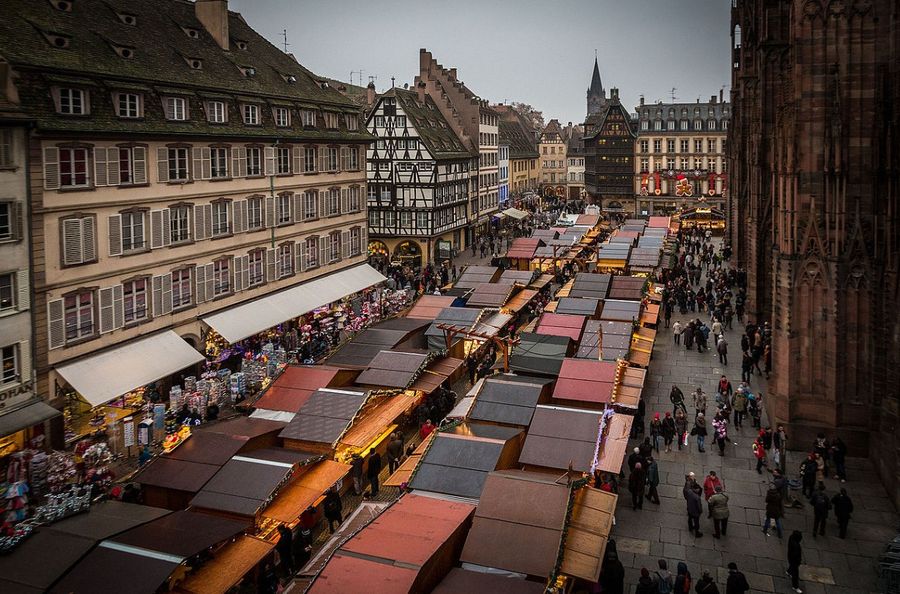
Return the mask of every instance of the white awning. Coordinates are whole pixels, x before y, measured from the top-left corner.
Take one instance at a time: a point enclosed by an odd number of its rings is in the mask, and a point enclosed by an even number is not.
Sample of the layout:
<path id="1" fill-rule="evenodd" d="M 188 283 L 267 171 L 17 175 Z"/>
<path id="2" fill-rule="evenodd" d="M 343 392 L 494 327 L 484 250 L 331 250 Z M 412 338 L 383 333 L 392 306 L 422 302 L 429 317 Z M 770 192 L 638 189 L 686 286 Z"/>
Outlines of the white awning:
<path id="1" fill-rule="evenodd" d="M 250 414 L 250 418 L 269 420 L 287 423 L 291 422 L 297 413 L 278 410 L 262 409 L 257 409 L 252 413 Z"/>
<path id="2" fill-rule="evenodd" d="M 529 213 L 516 208 L 508 208 L 501 213 L 505 215 L 513 218 L 519 220 L 526 219 L 529 215 Z"/>
<path id="3" fill-rule="evenodd" d="M 309 281 L 284 290 L 203 318 L 204 322 L 231 344 L 247 338 L 327 304 L 336 301 L 386 280 L 387 279 L 366 263 Z"/>
<path id="4" fill-rule="evenodd" d="M 73 363 L 56 367 L 56 371 L 74 388 L 83 399 L 93 406 L 100 406 L 135 389 L 175 373 L 205 359 L 203 355 L 194 349 L 174 331 L 169 330 L 158 334 L 139 339 Z"/>

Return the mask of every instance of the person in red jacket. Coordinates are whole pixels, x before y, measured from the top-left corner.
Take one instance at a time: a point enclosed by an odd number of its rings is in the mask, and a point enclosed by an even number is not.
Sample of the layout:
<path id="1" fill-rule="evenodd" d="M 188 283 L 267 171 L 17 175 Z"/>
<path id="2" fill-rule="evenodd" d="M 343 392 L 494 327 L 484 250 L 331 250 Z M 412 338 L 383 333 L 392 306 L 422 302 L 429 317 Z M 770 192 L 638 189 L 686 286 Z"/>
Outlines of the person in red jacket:
<path id="1" fill-rule="evenodd" d="M 753 444 L 752 447 L 753 452 L 757 460 L 756 470 L 758 474 L 762 474 L 762 467 L 767 464 L 766 455 L 766 451 L 764 445 L 764 438 L 765 432 L 761 430 L 759 435 Z"/>
<path id="2" fill-rule="evenodd" d="M 429 418 L 421 427 L 419 433 L 422 440 L 426 439 L 436 428 Z"/>
<path id="3" fill-rule="evenodd" d="M 715 494 L 715 490 L 717 486 L 724 488 L 723 483 L 714 470 L 710 470 L 703 483 L 704 499 L 708 502 L 711 496 Z M 711 517 L 711 508 L 708 511 L 708 517 Z"/>

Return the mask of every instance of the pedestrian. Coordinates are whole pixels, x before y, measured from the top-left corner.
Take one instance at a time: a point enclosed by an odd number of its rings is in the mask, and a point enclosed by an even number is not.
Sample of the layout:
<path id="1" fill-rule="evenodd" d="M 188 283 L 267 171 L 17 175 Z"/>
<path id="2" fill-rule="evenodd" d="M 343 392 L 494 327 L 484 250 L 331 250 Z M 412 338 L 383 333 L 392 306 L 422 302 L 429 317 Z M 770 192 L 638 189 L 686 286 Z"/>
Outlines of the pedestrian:
<path id="1" fill-rule="evenodd" d="M 811 452 L 801 465 L 800 470 L 800 475 L 802 483 L 802 494 L 808 498 L 811 498 L 814 492 L 816 483 L 816 475 L 817 465 L 815 455 Z"/>
<path id="2" fill-rule="evenodd" d="M 818 535 L 825 536 L 825 528 L 828 512 L 831 508 L 831 503 L 825 491 L 825 484 L 820 484 L 810 500 L 813 507 L 814 514 L 813 535 L 813 539 Z"/>
<path id="3" fill-rule="evenodd" d="M 714 470 L 710 470 L 704 481 L 703 488 L 704 497 L 707 502 L 716 493 L 716 487 L 723 487 L 723 483 Z M 708 513 L 708 517 L 712 517 L 712 510 L 710 506 Z"/>
<path id="4" fill-rule="evenodd" d="M 842 540 L 846 538 L 848 524 L 853 510 L 853 504 L 851 498 L 849 497 L 845 488 L 841 488 L 839 493 L 833 497 L 831 501 L 839 527 L 839 536 Z"/>
<path id="5" fill-rule="evenodd" d="M 801 543 L 802 539 L 802 533 L 798 530 L 794 530 L 788 541 L 787 555 L 788 565 L 787 573 L 791 579 L 791 585 L 794 591 L 798 594 L 803 594 L 799 586 L 799 568 L 803 559 Z"/>
<path id="6" fill-rule="evenodd" d="M 733 389 L 732 385 L 725 375 L 722 375 L 717 385 L 716 400 L 717 404 L 729 402 L 733 393 Z"/>
<path id="7" fill-rule="evenodd" d="M 378 452 L 373 450 L 368 459 L 367 476 L 370 483 L 371 495 L 374 498 L 379 493 L 379 477 L 382 467 L 382 463 L 380 455 Z"/>
<path id="8" fill-rule="evenodd" d="M 691 434 L 697 437 L 698 451 L 702 453 L 705 452 L 705 441 L 707 434 L 707 427 L 704 413 L 700 412 L 696 417 L 693 429 L 691 430 Z"/>
<path id="9" fill-rule="evenodd" d="M 762 468 L 767 465 L 767 459 L 765 447 L 763 441 L 763 436 L 764 432 L 761 431 L 759 435 L 752 445 L 752 450 L 756 459 L 756 470 L 758 474 L 762 474 Z"/>
<path id="10" fill-rule="evenodd" d="M 688 422 L 684 410 L 677 410 L 675 417 L 675 424 L 678 450 L 682 449 L 683 445 L 687 445 L 687 440 Z"/>
<path id="11" fill-rule="evenodd" d="M 836 437 L 831 444 L 831 457 L 835 465 L 835 473 L 834 478 L 839 480 L 843 483 L 846 483 L 846 464 L 845 466 L 847 448 L 846 446 L 840 437 Z"/>
<path id="12" fill-rule="evenodd" d="M 427 419 L 425 423 L 420 427 L 419 433 L 420 437 L 423 441 L 433 432 L 436 427 L 432 422 L 431 419 Z"/>
<path id="13" fill-rule="evenodd" d="M 655 573 L 654 582 L 656 589 L 655 591 L 659 594 L 670 594 L 673 592 L 674 584 L 674 580 L 672 575 L 667 568 L 667 562 L 663 559 L 658 559 L 658 569 Z"/>
<path id="14" fill-rule="evenodd" d="M 696 390 L 693 394 L 693 402 L 695 409 L 695 415 L 700 414 L 705 414 L 708 402 L 708 399 L 705 393 L 703 392 L 702 387 L 698 386 Z"/>
<path id="15" fill-rule="evenodd" d="M 683 495 L 686 501 L 687 514 L 688 518 L 688 530 L 693 533 L 695 537 L 700 537 L 703 535 L 700 531 L 700 516 L 702 512 L 702 505 L 700 495 L 693 487 L 693 473 L 690 473 L 687 483 L 683 489 Z"/>
<path id="16" fill-rule="evenodd" d="M 661 504 L 657 489 L 660 481 L 658 465 L 655 459 L 652 456 L 647 458 L 647 481 L 648 489 L 646 497 L 648 501 L 657 505 Z"/>
<path id="17" fill-rule="evenodd" d="M 658 594 L 657 584 L 654 581 L 650 576 L 649 570 L 646 568 L 641 568 L 640 573 L 640 577 L 636 587 L 635 594 Z"/>
<path id="18" fill-rule="evenodd" d="M 695 590 L 696 594 L 719 594 L 719 591 L 715 582 L 711 576 L 709 570 L 704 570 L 701 579 L 696 583 Z"/>
<path id="19" fill-rule="evenodd" d="M 662 428 L 660 419 L 660 415 L 657 411 L 654 416 L 654 419 L 650 422 L 649 427 L 650 435 L 652 440 L 653 446 L 658 454 L 660 450 L 659 445 L 659 441 L 662 434 Z"/>
<path id="20" fill-rule="evenodd" d="M 324 500 L 323 505 L 324 516 L 328 521 L 330 533 L 335 533 L 335 523 L 338 527 L 342 522 L 342 502 L 340 496 L 334 488 L 330 488 Z"/>
<path id="21" fill-rule="evenodd" d="M 293 547 L 293 534 L 290 528 L 283 524 L 280 524 L 277 529 L 279 534 L 279 538 L 276 544 L 275 548 L 279 555 L 282 570 L 286 578 L 290 578 L 294 574 Z"/>
<path id="22" fill-rule="evenodd" d="M 401 434 L 398 431 L 391 434 L 391 439 L 386 449 L 386 453 L 388 460 L 389 470 L 389 474 L 393 474 L 400 464 L 400 460 L 403 454 L 403 442 Z"/>
<path id="23" fill-rule="evenodd" d="M 746 410 L 747 404 L 747 395 L 743 388 L 739 387 L 735 393 L 732 403 L 732 407 L 734 414 L 734 423 L 736 428 L 742 428 L 742 424 Z"/>
<path id="24" fill-rule="evenodd" d="M 729 572 L 726 584 L 726 594 L 743 594 L 750 590 L 750 586 L 744 574 L 738 570 L 736 563 L 730 562 L 727 566 Z"/>
<path id="25" fill-rule="evenodd" d="M 750 354 L 747 350 L 742 350 L 742 360 L 741 364 L 742 374 L 741 380 L 750 383 L 750 377 L 752 373 L 753 360 Z"/>
<path id="26" fill-rule="evenodd" d="M 816 463 L 816 481 L 819 486 L 824 486 L 824 481 L 825 477 L 828 473 L 827 466 L 824 456 L 820 453 L 817 450 L 814 454 L 814 459 Z"/>
<path id="27" fill-rule="evenodd" d="M 782 519 L 784 513 L 784 509 L 782 493 L 778 488 L 773 486 L 767 492 L 765 500 L 765 506 L 766 518 L 762 530 L 765 535 L 770 536 L 769 531 L 770 523 L 774 522 L 778 538 L 783 538 Z"/>
<path id="28" fill-rule="evenodd" d="M 643 460 L 641 453 L 640 447 L 634 447 L 632 453 L 628 457 L 626 461 L 630 472 L 633 472 L 635 465 Z"/>
<path id="29" fill-rule="evenodd" d="M 680 321 L 676 320 L 672 327 L 673 334 L 674 338 L 674 342 L 677 346 L 681 344 L 681 335 L 683 331 L 683 327 Z M 666 311 L 670 311 L 669 307 Z"/>
<path id="30" fill-rule="evenodd" d="M 676 427 L 675 422 L 670 413 L 666 411 L 665 416 L 662 422 L 662 426 L 661 430 L 664 441 L 666 453 L 671 452 L 671 445 L 676 433 Z"/>
<path id="31" fill-rule="evenodd" d="M 773 447 L 778 451 L 778 458 L 777 465 L 780 470 L 784 470 L 786 461 L 785 458 L 787 438 L 783 425 L 778 425 L 773 435 Z"/>
<path id="32" fill-rule="evenodd" d="M 610 540 L 607 544 L 607 548 L 601 569 L 599 583 L 603 594 L 623 594 L 625 573 L 624 567 L 618 557 L 614 540 Z"/>
<path id="33" fill-rule="evenodd" d="M 724 493 L 721 485 L 715 486 L 715 493 L 709 498 L 708 503 L 712 516 L 714 527 L 714 538 L 719 538 L 727 534 L 727 527 L 729 515 L 728 500 L 728 496 Z"/>
<path id="34" fill-rule="evenodd" d="M 692 578 L 687 566 L 686 563 L 680 561 L 677 566 L 677 574 L 674 583 L 674 594 L 691 594 Z"/>
<path id="35" fill-rule="evenodd" d="M 637 462 L 629 477 L 629 489 L 631 493 L 633 509 L 635 511 L 642 508 L 644 494 L 644 490 L 646 483 L 646 476 L 640 462 Z"/>
<path id="36" fill-rule="evenodd" d="M 650 441 L 650 437 L 645 437 L 643 442 L 639 445 L 639 453 L 642 459 L 647 460 L 652 456 L 653 447 Z"/>
<path id="37" fill-rule="evenodd" d="M 353 490 L 355 495 L 358 496 L 362 494 L 362 481 L 364 460 L 357 454 L 353 454 L 351 461 L 351 468 L 350 473 L 353 485 Z"/>
<path id="38" fill-rule="evenodd" d="M 722 412 L 724 411 L 719 411 L 714 418 L 712 422 L 714 433 L 714 437 L 719 450 L 719 455 L 724 456 L 726 442 L 728 439 L 727 433 L 728 421 L 727 415 Z"/>
<path id="39" fill-rule="evenodd" d="M 727 342 L 723 334 L 720 334 L 716 343 L 716 348 L 718 355 L 720 364 L 727 366 L 728 365 L 727 356 L 728 351 L 727 346 Z"/>
<path id="40" fill-rule="evenodd" d="M 686 413 L 687 411 L 684 402 L 684 394 L 674 383 L 670 392 L 670 400 L 673 405 L 673 414 L 680 408 Z"/>

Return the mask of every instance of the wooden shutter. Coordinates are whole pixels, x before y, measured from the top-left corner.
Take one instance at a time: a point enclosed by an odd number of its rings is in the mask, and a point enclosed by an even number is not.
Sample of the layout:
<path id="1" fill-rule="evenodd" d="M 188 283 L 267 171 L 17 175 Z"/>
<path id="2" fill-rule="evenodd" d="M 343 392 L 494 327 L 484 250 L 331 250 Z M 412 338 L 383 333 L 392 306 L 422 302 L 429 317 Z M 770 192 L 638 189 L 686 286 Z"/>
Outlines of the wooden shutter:
<path id="1" fill-rule="evenodd" d="M 350 231 L 343 231 L 341 234 L 341 255 L 342 259 L 346 259 L 351 256 L 350 243 Z"/>
<path id="2" fill-rule="evenodd" d="M 265 224 L 268 229 L 275 226 L 276 219 L 275 202 L 275 198 L 271 196 L 267 196 L 265 199 Z"/>
<path id="3" fill-rule="evenodd" d="M 110 256 L 117 256 L 122 254 L 123 250 L 121 224 L 121 215 L 113 215 L 108 218 L 109 253 Z"/>
<path id="4" fill-rule="evenodd" d="M 25 205 L 21 202 L 12 202 L 11 204 L 12 212 L 11 217 L 13 237 L 17 240 L 25 240 L 24 226 L 24 215 Z"/>
<path id="5" fill-rule="evenodd" d="M 247 151 L 246 147 L 235 147 L 231 149 L 232 165 L 232 177 L 247 177 Z"/>
<path id="6" fill-rule="evenodd" d="M 124 307 L 123 286 L 120 284 L 114 286 L 112 291 L 113 297 L 113 323 L 114 329 L 121 329 L 124 325 Z"/>
<path id="7" fill-rule="evenodd" d="M 303 168 L 302 166 L 303 162 L 302 147 L 293 147 L 293 172 L 295 175 L 303 172 Z"/>
<path id="8" fill-rule="evenodd" d="M 295 193 L 293 198 L 294 220 L 296 222 L 301 222 L 305 220 L 305 215 L 303 207 L 304 195 L 303 193 Z"/>
<path id="9" fill-rule="evenodd" d="M 59 169 L 59 152 L 57 147 L 45 147 L 43 150 L 44 188 L 48 190 L 54 190 L 60 188 Z"/>
<path id="10" fill-rule="evenodd" d="M 240 264 L 241 258 L 240 256 L 236 256 L 233 261 L 234 265 L 232 266 L 233 286 L 234 292 L 242 291 L 245 288 L 243 284 L 243 277 L 241 273 Z"/>
<path id="11" fill-rule="evenodd" d="M 192 149 L 193 169 L 193 175 L 195 180 L 207 180 L 211 178 L 211 162 L 210 147 L 195 147 Z"/>
<path id="12" fill-rule="evenodd" d="M 246 213 L 244 209 L 246 202 L 245 200 L 232 201 L 232 208 L 233 220 L 232 229 L 235 234 L 244 232 L 246 223 Z"/>
<path id="13" fill-rule="evenodd" d="M 174 98 L 168 97 L 163 97 L 162 102 L 164 110 L 165 118 L 168 120 L 174 120 L 174 110 L 173 108 Z"/>
<path id="14" fill-rule="evenodd" d="M 147 183 L 146 147 L 135 147 L 132 149 L 133 159 L 133 184 L 143 184 Z"/>
<path id="15" fill-rule="evenodd" d="M 213 218 L 212 208 L 212 204 L 206 204 L 201 206 L 204 213 L 205 235 L 208 238 L 212 237 Z"/>
<path id="16" fill-rule="evenodd" d="M 107 173 L 108 173 L 107 159 L 108 151 L 107 147 L 97 147 L 93 149 L 94 157 L 94 167 L 95 171 L 94 182 L 94 186 L 105 186 L 109 185 Z M 118 175 L 118 170 L 115 171 Z"/>
<path id="17" fill-rule="evenodd" d="M 327 154 L 327 146 L 319 146 L 317 149 L 319 160 L 319 171 L 324 172 L 328 171 Z"/>
<path id="18" fill-rule="evenodd" d="M 327 215 L 327 199 L 329 192 L 329 190 L 318 191 L 318 214 L 319 218 L 325 218 Z"/>
<path id="19" fill-rule="evenodd" d="M 48 349 L 54 349 L 64 346 L 65 342 L 64 299 L 48 300 L 47 306 L 48 310 Z"/>
<path id="20" fill-rule="evenodd" d="M 18 354 L 19 358 L 19 373 L 22 382 L 26 382 L 32 380 L 32 360 L 30 344 L 30 340 L 19 341 L 19 350 Z"/>
<path id="21" fill-rule="evenodd" d="M 329 247 L 330 243 L 328 240 L 328 235 L 319 238 L 319 262 L 321 266 L 327 265 L 330 261 L 330 251 Z"/>
<path id="22" fill-rule="evenodd" d="M 195 292 L 194 290 L 196 303 L 202 303 L 207 300 L 206 287 L 206 269 L 204 265 L 197 265 L 194 272 Z"/>
<path id="23" fill-rule="evenodd" d="M 207 214 L 211 219 L 211 205 L 194 205 L 194 240 L 202 240 L 206 239 L 210 236 L 209 229 L 211 226 L 211 220 L 207 221 Z M 209 212 L 207 212 L 207 207 L 209 207 Z"/>
<path id="24" fill-rule="evenodd" d="M 241 281 L 242 285 L 245 290 L 249 287 L 249 255 L 244 255 L 239 258 L 236 258 L 240 261 Z"/>
<path id="25" fill-rule="evenodd" d="M 167 314 L 171 313 L 173 306 L 172 274 L 167 274 L 162 276 L 162 314 Z"/>
<path id="26" fill-rule="evenodd" d="M 281 251 L 280 246 L 275 249 L 275 278 L 278 279 L 282 278 L 282 262 Z"/>
<path id="27" fill-rule="evenodd" d="M 63 244 L 62 248 L 63 254 L 62 261 L 64 265 L 71 265 L 80 264 L 84 261 L 83 248 L 83 232 L 82 219 L 74 218 L 62 220 L 63 230 Z"/>
<path id="28" fill-rule="evenodd" d="M 162 209 L 160 210 L 154 210 L 150 211 L 150 218 L 151 236 L 150 247 L 153 249 L 164 247 L 170 244 L 171 235 L 170 228 L 170 213 L 169 209 Z"/>
<path id="29" fill-rule="evenodd" d="M 349 189 L 343 188 L 339 191 L 341 192 L 340 209 L 340 213 L 343 214 L 350 212 L 349 203 Z"/>
<path id="30" fill-rule="evenodd" d="M 119 159 L 119 148 L 115 147 L 107 149 L 107 184 L 111 186 L 118 186 L 121 182 L 120 178 Z M 132 151 L 132 167 L 134 167 L 134 154 Z M 131 183 L 136 183 L 133 179 Z"/>
<path id="31" fill-rule="evenodd" d="M 29 271 L 27 268 L 16 272 L 16 281 L 17 295 L 16 306 L 17 310 L 22 311 L 28 310 L 30 307 L 30 294 Z"/>
<path id="32" fill-rule="evenodd" d="M 297 246 L 297 254 L 298 272 L 305 272 L 308 266 L 308 260 L 306 248 L 306 240 L 299 240 Z"/>
<path id="33" fill-rule="evenodd" d="M 152 277 L 152 313 L 154 316 L 158 316 L 162 314 L 162 282 L 163 276 L 157 275 Z"/>
<path id="34" fill-rule="evenodd" d="M 159 147 L 157 150 L 157 167 L 158 183 L 165 183 L 169 181 L 168 154 L 168 148 L 164 147 Z"/>
<path id="35" fill-rule="evenodd" d="M 273 282 L 276 278 L 276 249 L 266 249 L 266 278 L 268 282 Z"/>
<path id="36" fill-rule="evenodd" d="M 88 216 L 81 219 L 81 225 L 82 231 L 81 235 L 82 241 L 82 252 L 83 262 L 91 262 L 97 260 L 96 248 L 95 225 L 95 220 L 93 216 Z"/>
<path id="37" fill-rule="evenodd" d="M 274 147 L 264 147 L 264 176 L 271 176 L 275 174 L 275 151 Z"/>
<path id="38" fill-rule="evenodd" d="M 113 290 L 113 286 L 99 289 L 99 329 L 101 334 L 111 332 L 114 328 Z"/>
<path id="39" fill-rule="evenodd" d="M 350 169 L 349 158 L 349 148 L 345 147 L 340 147 L 340 156 L 341 168 L 346 171 Z"/>
<path id="40" fill-rule="evenodd" d="M 206 285 L 207 299 L 212 300 L 215 296 L 215 291 L 214 264 L 210 263 L 205 265 L 206 271 Z"/>

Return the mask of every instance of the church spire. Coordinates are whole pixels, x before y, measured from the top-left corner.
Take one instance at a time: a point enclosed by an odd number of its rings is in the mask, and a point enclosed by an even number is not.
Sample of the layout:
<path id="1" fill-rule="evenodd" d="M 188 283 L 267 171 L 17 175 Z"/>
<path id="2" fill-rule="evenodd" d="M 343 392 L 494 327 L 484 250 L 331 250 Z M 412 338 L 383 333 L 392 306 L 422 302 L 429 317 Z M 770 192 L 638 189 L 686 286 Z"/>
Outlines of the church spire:
<path id="1" fill-rule="evenodd" d="M 597 55 L 595 55 L 595 60 L 591 82 L 588 92 L 594 94 L 601 96 L 605 95 L 600 75 Z"/>
<path id="2" fill-rule="evenodd" d="M 587 91 L 587 115 L 601 113 L 605 108 L 607 104 L 606 92 L 603 87 L 600 75 L 598 59 L 595 52 L 595 61 L 590 85 Z"/>

